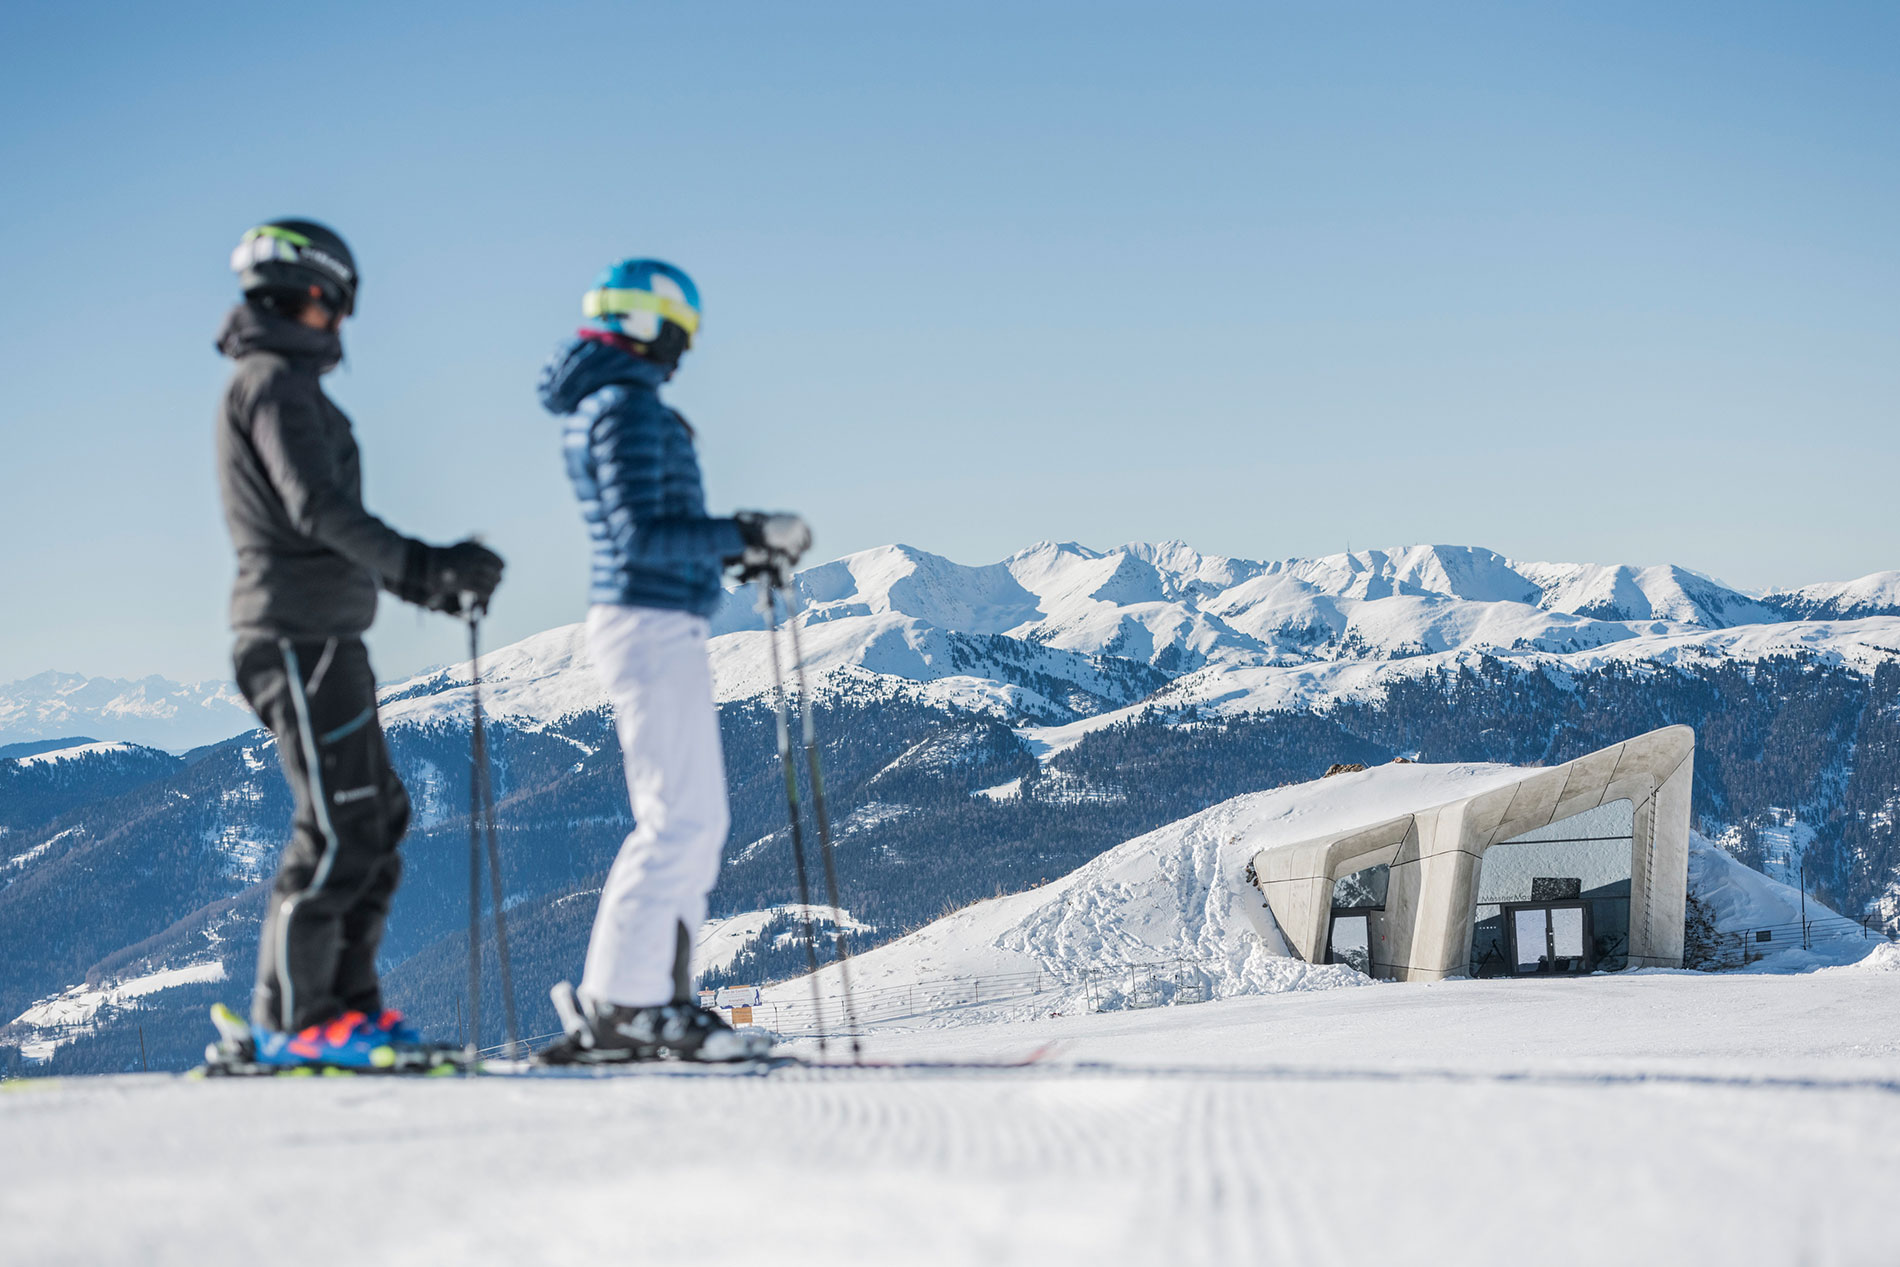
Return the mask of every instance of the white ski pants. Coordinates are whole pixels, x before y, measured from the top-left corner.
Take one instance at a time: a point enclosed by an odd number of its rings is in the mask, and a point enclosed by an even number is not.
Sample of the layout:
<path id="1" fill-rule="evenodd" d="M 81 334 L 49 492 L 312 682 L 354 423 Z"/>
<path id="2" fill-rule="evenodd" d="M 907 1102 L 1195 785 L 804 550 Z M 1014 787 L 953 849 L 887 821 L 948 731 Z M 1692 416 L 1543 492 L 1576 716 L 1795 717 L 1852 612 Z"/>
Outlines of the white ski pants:
<path id="1" fill-rule="evenodd" d="M 622 846 L 606 882 L 592 930 L 580 991 L 594 1001 L 644 1007 L 673 1001 L 676 990 L 676 957 L 683 927 L 687 954 L 706 916 L 707 895 L 717 879 L 729 824 L 726 779 L 706 645 L 710 623 L 681 611 L 596 604 L 587 618 L 587 641 L 594 668 L 613 704 L 635 825 Z"/>

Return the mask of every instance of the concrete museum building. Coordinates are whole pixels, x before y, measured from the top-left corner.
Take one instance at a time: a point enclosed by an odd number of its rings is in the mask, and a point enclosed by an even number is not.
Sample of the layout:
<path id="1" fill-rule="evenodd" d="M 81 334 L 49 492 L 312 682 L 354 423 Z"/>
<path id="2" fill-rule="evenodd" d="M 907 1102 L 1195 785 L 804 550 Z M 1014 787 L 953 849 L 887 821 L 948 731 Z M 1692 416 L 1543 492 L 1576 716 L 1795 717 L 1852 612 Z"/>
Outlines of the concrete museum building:
<path id="1" fill-rule="evenodd" d="M 1639 966 L 1679 967 L 1682 956 L 1695 735 L 1688 726 L 1671 726 L 1553 767 L 1506 770 L 1463 799 L 1415 806 L 1396 816 L 1383 804 L 1378 819 L 1311 839 L 1268 844 L 1253 855 L 1251 872 L 1290 949 L 1310 962 L 1352 962 L 1375 977 L 1430 981 L 1448 977 L 1574 974 Z"/>

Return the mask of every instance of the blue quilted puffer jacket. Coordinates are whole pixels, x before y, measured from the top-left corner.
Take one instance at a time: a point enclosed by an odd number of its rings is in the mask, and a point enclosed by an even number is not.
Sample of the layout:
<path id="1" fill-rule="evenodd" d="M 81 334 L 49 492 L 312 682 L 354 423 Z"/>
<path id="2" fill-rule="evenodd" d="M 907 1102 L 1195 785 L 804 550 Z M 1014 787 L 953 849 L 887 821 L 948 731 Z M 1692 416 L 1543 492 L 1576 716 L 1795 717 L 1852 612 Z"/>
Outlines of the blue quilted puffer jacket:
<path id="1" fill-rule="evenodd" d="M 666 368 L 594 339 L 577 337 L 560 347 L 542 371 L 538 391 L 549 412 L 565 418 L 565 459 L 593 545 L 590 602 L 686 611 L 708 618 L 722 601 L 722 560 L 739 555 L 745 546 L 736 520 L 707 517 L 692 430 L 679 415 L 661 402 L 657 389 L 669 374 Z"/>

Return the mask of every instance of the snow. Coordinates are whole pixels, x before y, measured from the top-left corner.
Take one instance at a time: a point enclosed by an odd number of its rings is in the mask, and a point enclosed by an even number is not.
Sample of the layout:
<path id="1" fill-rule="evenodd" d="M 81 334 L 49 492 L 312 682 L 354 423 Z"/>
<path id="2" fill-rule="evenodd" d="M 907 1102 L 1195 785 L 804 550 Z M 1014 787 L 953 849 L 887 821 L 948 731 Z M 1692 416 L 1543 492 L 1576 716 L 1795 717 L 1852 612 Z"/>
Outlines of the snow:
<path id="1" fill-rule="evenodd" d="M 1825 973 L 1854 973 L 1861 974 L 1884 973 L 1900 973 L 1900 943 L 1884 942 L 1879 944 L 1869 953 L 1849 963 L 1828 966 L 1819 970 Z"/>
<path id="2" fill-rule="evenodd" d="M 10 1258 L 39 1263 L 248 1263 L 282 1253 L 284 1211 L 347 1212 L 351 1236 L 389 1263 L 511 1264 L 621 1257 L 706 1264 L 1100 1264 L 1296 1262 L 1305 1267 L 1469 1261 L 1476 1243 L 1508 1245 L 1548 1267 L 1621 1260 L 1701 1265 L 1887 1262 L 1891 1193 L 1900 1182 L 1900 945 L 1854 943 L 1848 965 L 1796 950 L 1731 974 L 1652 970 L 1566 979 L 1374 983 L 1343 966 L 1309 965 L 1274 954 L 1278 934 L 1241 872 L 1256 850 L 1455 800 L 1522 776 L 1507 766 L 1396 764 L 1240 797 L 1129 841 L 1041 889 L 975 904 L 852 961 L 871 1067 L 787 1069 L 769 1077 L 673 1066 L 615 1075 L 515 1079 L 330 1079 L 191 1082 L 163 1075 L 10 1082 L 0 1100 L 0 1207 Z M 1696 839 L 1694 879 L 1724 929 L 1779 921 L 1800 896 Z M 206 964 L 48 1000 L 22 1021 L 82 1024 L 106 1001 L 222 974 Z M 899 993 L 1014 974 L 1046 983 L 939 1012 L 896 1006 Z M 706 922 L 697 941 L 701 968 L 729 965 L 783 907 Z M 796 1008 L 809 980 L 767 989 L 764 1017 Z M 1046 1055 L 1029 1067 L 942 1068 L 942 1062 L 1008 1062 L 1036 1050 Z M 810 911 L 864 931 L 847 912 Z"/>
<path id="3" fill-rule="evenodd" d="M 1751 960 L 1742 970 L 1755 973 L 1802 972 L 1855 963 L 1870 954 L 1885 955 L 1893 948 L 1869 937 L 1867 928 L 1826 906 L 1812 894 L 1803 899 L 1800 889 L 1751 869 L 1693 832 L 1689 862 L 1689 888 L 1708 905 L 1718 932 L 1743 937 Z M 1762 943 L 1755 936 L 1761 930 L 1768 930 L 1771 940 Z"/>
<path id="4" fill-rule="evenodd" d="M 95 755 L 129 752 L 136 750 L 137 745 L 116 741 L 102 741 L 83 744 L 10 759 L 16 767 L 24 768 L 43 765 L 59 764 Z"/>
<path id="5" fill-rule="evenodd" d="M 1835 615 L 1848 616 L 1900 611 L 1900 570 L 1873 573 L 1849 582 L 1811 585 L 1772 596 L 1793 608 L 1825 610 Z"/>
<path id="6" fill-rule="evenodd" d="M 1145 710 L 1145 705 L 1138 704 L 1059 725 L 1016 727 L 1015 732 L 1025 743 L 1029 751 L 1040 761 L 1045 762 L 1077 745 L 1089 734 L 1136 718 Z"/>
<path id="7" fill-rule="evenodd" d="M 769 922 L 782 915 L 821 922 L 826 927 L 842 926 L 847 933 L 855 934 L 874 931 L 845 911 L 823 904 L 802 905 L 791 903 L 708 920 L 702 924 L 695 943 L 693 963 L 696 973 L 705 974 L 726 969 L 744 952 L 755 945 Z"/>
<path id="8" fill-rule="evenodd" d="M 1803 919 L 1803 900 L 1800 890 L 1754 870 L 1708 842 L 1697 833 L 1691 833 L 1690 888 L 1709 905 L 1717 927 L 1722 932 L 1782 927 Z M 1806 899 L 1806 918 L 1824 923 L 1852 923 L 1811 896 Z"/>
<path id="9" fill-rule="evenodd" d="M 980 796 L 993 801 L 1001 802 L 1019 799 L 1023 789 L 1023 779 L 1019 777 L 990 787 L 973 791 L 971 796 Z"/>
<path id="10" fill-rule="evenodd" d="M 483 705 L 488 716 L 534 730 L 575 714 L 607 706 L 608 702 L 593 673 L 586 650 L 584 625 L 576 623 L 552 629 L 486 654 L 481 658 Z M 470 667 L 466 661 L 379 689 L 379 710 L 385 728 L 406 723 L 465 722 L 472 710 Z"/>
<path id="11" fill-rule="evenodd" d="M 102 1007 L 121 1006 L 134 999 L 182 985 L 222 981 L 227 979 L 224 964 L 216 960 L 164 970 L 102 986 L 79 985 L 32 1005 L 11 1022 L 35 1031 L 20 1044 L 26 1058 L 39 1061 L 51 1056 L 59 1044 L 85 1033 Z"/>
<path id="12" fill-rule="evenodd" d="M 1618 624 L 1619 640 L 1562 651 L 1550 648 L 1471 645 L 1397 660 L 1353 659 L 1292 665 L 1212 664 L 1174 680 L 1149 700 L 1168 709 L 1197 709 L 1205 715 L 1223 716 L 1262 711 L 1315 709 L 1335 701 L 1379 698 L 1393 680 L 1451 671 L 1482 656 L 1518 665 L 1585 672 L 1611 663 L 1696 666 L 1724 662 L 1744 662 L 1808 654 L 1827 664 L 1867 673 L 1900 656 L 1900 618 L 1884 617 L 1841 622 L 1796 622 L 1696 632 L 1673 629 L 1646 634 Z M 1432 637 L 1430 628 L 1413 622 L 1404 626 L 1408 636 Z"/>
<path id="13" fill-rule="evenodd" d="M 1890 1262 L 1892 1194 L 1900 1180 L 1900 972 L 1863 966 L 1793 977 L 1683 974 L 1376 986 L 869 1038 L 871 1058 L 993 1059 L 1055 1043 L 1044 1064 L 1013 1072 L 789 1071 L 767 1078 L 687 1074 L 531 1080 L 381 1079 L 190 1082 L 162 1075 L 5 1084 L 25 1091 L 0 1097 L 0 1207 L 10 1260 L 39 1263 L 249 1264 L 283 1257 L 287 1211 L 318 1229 L 347 1214 L 348 1238 L 390 1264 L 628 1260 L 705 1264 L 1022 1264 L 1452 1264 L 1498 1244 L 1547 1267 L 1622 1261 L 1708 1266 Z"/>
<path id="14" fill-rule="evenodd" d="M 57 833 L 43 842 L 9 858 L 5 864 L 6 869 L 24 868 L 46 854 L 54 845 L 62 840 L 81 834 L 81 828 L 68 828 Z"/>
<path id="15" fill-rule="evenodd" d="M 1016 894 L 981 901 L 855 958 L 849 971 L 865 1018 L 903 1017 L 954 1000 L 960 1004 L 916 1022 L 932 1026 L 957 1026 L 1099 1007 L 1105 994 L 1130 1004 L 1143 989 L 1164 999 L 1179 992 L 1205 999 L 1368 985 L 1367 979 L 1344 965 L 1312 965 L 1287 957 L 1279 931 L 1245 873 L 1259 849 L 1380 822 L 1423 807 L 1448 803 L 1523 777 L 1518 768 L 1497 765 L 1401 763 L 1241 796 L 1123 843 L 1056 881 Z M 768 986 L 764 998 L 780 1010 L 773 1018 L 784 1032 L 801 1032 L 809 1018 L 809 978 Z M 838 993 L 837 968 L 820 972 L 819 993 L 828 998 Z M 989 1000 L 959 983 L 990 981 Z"/>

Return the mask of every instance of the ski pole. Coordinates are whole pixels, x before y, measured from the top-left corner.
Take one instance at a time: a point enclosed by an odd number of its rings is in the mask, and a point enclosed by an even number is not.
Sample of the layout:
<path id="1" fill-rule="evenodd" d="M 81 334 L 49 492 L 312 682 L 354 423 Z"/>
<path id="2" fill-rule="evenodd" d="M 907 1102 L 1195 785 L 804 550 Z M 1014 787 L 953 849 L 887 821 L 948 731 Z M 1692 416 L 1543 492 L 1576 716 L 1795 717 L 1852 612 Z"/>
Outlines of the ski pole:
<path id="1" fill-rule="evenodd" d="M 501 873 L 492 781 L 480 691 L 479 630 L 482 608 L 472 603 L 467 608 L 470 642 L 472 717 L 471 746 L 470 893 L 470 956 L 471 1024 L 469 1047 L 471 1054 L 479 1048 L 480 938 L 480 893 L 479 876 L 481 856 L 486 853 L 490 891 L 497 942 L 497 962 L 504 1014 L 507 1059 L 517 1059 L 519 1030 L 513 996 L 511 962 L 504 915 L 504 887 Z"/>
<path id="2" fill-rule="evenodd" d="M 828 899 L 832 909 L 840 983 L 854 1064 L 862 1062 L 859 1029 L 849 974 L 849 947 L 840 895 L 822 774 L 820 748 L 816 739 L 812 702 L 799 631 L 801 612 L 796 596 L 795 579 L 782 575 L 778 578 L 784 594 L 794 670 L 801 712 L 802 732 Z"/>
<path id="3" fill-rule="evenodd" d="M 479 663 L 474 619 L 471 613 L 471 681 L 474 693 L 469 787 L 468 916 L 468 1002 L 469 1024 L 464 1049 L 466 1067 L 473 1068 L 480 1050 L 481 986 L 480 888 L 481 854 L 479 828 L 482 802 L 481 771 L 483 744 L 481 740 L 481 709 L 479 699 Z"/>
<path id="4" fill-rule="evenodd" d="M 766 619 L 772 676 L 778 753 L 785 782 L 789 823 L 801 914 L 801 923 L 810 971 L 816 1035 L 821 1055 L 827 1053 L 827 1041 L 822 1014 L 815 935 L 811 913 L 810 887 L 805 859 L 795 766 L 791 751 L 789 707 L 779 652 L 776 609 L 773 599 L 771 563 L 753 574 L 759 588 L 759 609 Z"/>

